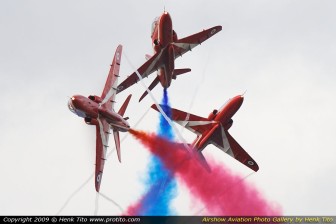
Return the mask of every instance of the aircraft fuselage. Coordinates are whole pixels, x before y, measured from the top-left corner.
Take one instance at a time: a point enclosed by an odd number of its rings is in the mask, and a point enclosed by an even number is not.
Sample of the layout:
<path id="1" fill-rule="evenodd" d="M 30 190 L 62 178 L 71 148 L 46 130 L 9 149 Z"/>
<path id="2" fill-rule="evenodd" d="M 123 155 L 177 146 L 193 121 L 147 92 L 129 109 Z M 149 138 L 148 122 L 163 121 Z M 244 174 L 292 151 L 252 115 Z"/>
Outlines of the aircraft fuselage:
<path id="1" fill-rule="evenodd" d="M 153 29 L 152 38 L 153 48 L 155 53 L 160 52 L 163 54 L 162 59 L 164 63 L 162 67 L 159 68 L 158 73 L 159 79 L 161 84 L 164 88 L 168 88 L 170 86 L 175 66 L 174 65 L 175 56 L 174 49 L 171 45 L 176 37 L 176 35 L 173 30 L 172 21 L 170 16 L 168 12 L 164 12 L 161 16 L 156 19 L 153 24 Z"/>
<path id="2" fill-rule="evenodd" d="M 129 130 L 130 126 L 126 120 L 121 116 L 113 111 L 108 110 L 100 105 L 99 103 L 92 100 L 86 97 L 79 95 L 75 95 L 69 100 L 68 105 L 69 109 L 80 117 L 87 119 L 86 122 L 88 123 L 96 124 L 93 122 L 97 122 L 97 118 L 104 117 L 109 124 L 113 127 L 113 129 L 124 132 L 126 132 Z M 87 122 L 89 119 L 91 121 Z"/>
<path id="3" fill-rule="evenodd" d="M 217 114 L 215 115 L 214 120 L 220 123 L 225 127 L 227 124 L 238 110 L 241 106 L 243 102 L 244 98 L 243 96 L 239 95 L 229 100 Z"/>
<path id="4" fill-rule="evenodd" d="M 218 111 L 216 110 L 210 113 L 209 117 L 208 118 L 216 123 L 214 126 L 202 135 L 199 135 L 192 144 L 193 147 L 199 151 L 202 151 L 209 143 L 209 139 L 214 133 L 216 131 L 219 129 L 229 130 L 229 129 L 232 125 L 233 122 L 231 118 L 232 118 L 234 114 L 238 111 L 241 106 L 243 102 L 244 98 L 241 94 L 231 99 L 224 105 L 222 109 Z"/>

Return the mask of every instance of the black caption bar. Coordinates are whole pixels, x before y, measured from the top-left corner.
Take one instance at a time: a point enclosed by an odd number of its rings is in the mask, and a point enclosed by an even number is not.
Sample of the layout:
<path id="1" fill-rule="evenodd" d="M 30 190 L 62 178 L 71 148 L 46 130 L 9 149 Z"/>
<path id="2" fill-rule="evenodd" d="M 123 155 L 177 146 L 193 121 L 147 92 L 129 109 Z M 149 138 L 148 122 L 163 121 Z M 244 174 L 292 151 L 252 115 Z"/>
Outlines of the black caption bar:
<path id="1" fill-rule="evenodd" d="M 319 223 L 330 224 L 336 224 L 336 216 L 136 216 L 65 216 L 0 216 L 2 223 L 14 224 L 19 223 L 54 223 L 52 224 L 59 223 L 94 223 L 98 224 L 115 223 L 126 223 L 149 224 L 207 224 L 214 223 L 228 224 L 251 223 L 255 224 L 272 223 L 278 224 L 282 223 L 287 224 L 315 224 Z"/>

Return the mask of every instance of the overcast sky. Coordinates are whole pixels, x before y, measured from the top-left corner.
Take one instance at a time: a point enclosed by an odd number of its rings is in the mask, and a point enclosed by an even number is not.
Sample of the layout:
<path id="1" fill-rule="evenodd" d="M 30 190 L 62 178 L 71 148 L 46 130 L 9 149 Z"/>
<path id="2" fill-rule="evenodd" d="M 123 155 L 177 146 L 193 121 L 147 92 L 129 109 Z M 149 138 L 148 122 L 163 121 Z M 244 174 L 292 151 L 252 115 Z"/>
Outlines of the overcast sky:
<path id="1" fill-rule="evenodd" d="M 226 100 L 247 90 L 244 103 L 235 116 L 230 133 L 259 164 L 260 170 L 246 180 L 254 185 L 271 201 L 282 207 L 284 215 L 335 215 L 336 185 L 335 172 L 336 96 L 336 5 L 335 1 L 287 0 L 268 1 L 264 0 L 248 1 L 237 0 L 171 1 L 49 1 L 36 0 L 20 1 L 2 0 L 0 4 L 0 93 L 1 106 L 0 127 L 0 215 L 53 215 L 57 213 L 69 196 L 87 180 L 94 171 L 95 145 L 95 128 L 85 124 L 83 120 L 70 112 L 67 107 L 68 97 L 77 94 L 87 96 L 91 94 L 101 95 L 115 49 L 121 43 L 124 47 L 120 75 L 122 80 L 145 61 L 144 55 L 152 53 L 150 31 L 152 20 L 163 12 L 164 7 L 170 12 L 178 37 L 183 37 L 216 25 L 222 25 L 224 30 L 176 61 L 176 68 L 191 68 L 192 72 L 177 78 L 168 90 L 172 106 L 205 117 L 215 108 L 219 108 Z M 122 144 L 122 164 L 119 165 L 115 152 L 107 162 L 100 191 L 125 209 L 144 193 L 142 181 L 145 177 L 149 153 L 131 135 Z M 138 100 L 144 90 L 138 83 L 117 96 L 117 102 L 123 102 L 130 92 L 134 96 L 126 112 L 132 127 L 145 114 L 137 128 L 155 132 L 158 122 L 158 114 L 151 110 L 145 113 L 153 102 L 149 96 L 139 104 Z M 72 199 L 60 214 L 92 215 L 94 210 L 95 193 L 93 178 Z M 204 151 L 205 157 L 214 157 L 243 177 L 252 172 L 213 146 L 209 146 Z M 179 194 L 174 203 L 180 215 L 193 215 L 201 206 L 190 211 L 190 199 L 186 188 L 179 185 Z M 100 198 L 98 214 L 119 215 L 121 210 L 110 202 Z M 159 86 L 152 92 L 157 100 L 161 99 L 163 89 Z M 187 141 L 192 141 L 195 136 L 187 131 L 182 132 Z M 154 74 L 145 81 L 148 85 L 154 78 Z"/>

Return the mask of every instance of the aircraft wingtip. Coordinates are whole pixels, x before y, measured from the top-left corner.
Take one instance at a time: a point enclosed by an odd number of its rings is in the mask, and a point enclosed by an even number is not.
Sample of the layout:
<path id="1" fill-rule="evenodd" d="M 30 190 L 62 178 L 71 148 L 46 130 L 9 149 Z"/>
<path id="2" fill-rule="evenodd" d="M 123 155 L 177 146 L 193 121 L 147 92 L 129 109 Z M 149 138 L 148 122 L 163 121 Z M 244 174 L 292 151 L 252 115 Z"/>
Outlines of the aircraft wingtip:
<path id="1" fill-rule="evenodd" d="M 96 192 L 99 193 L 100 189 L 100 183 L 96 183 L 95 188 Z"/>

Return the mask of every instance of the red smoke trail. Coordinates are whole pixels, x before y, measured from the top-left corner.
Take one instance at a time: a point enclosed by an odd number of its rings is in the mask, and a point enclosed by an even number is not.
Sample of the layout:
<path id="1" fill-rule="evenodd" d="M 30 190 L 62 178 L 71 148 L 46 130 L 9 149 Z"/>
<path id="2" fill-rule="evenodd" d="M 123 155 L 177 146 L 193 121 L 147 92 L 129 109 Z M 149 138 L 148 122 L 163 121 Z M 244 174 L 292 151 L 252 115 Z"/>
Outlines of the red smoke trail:
<path id="1" fill-rule="evenodd" d="M 282 210 L 266 201 L 258 190 L 247 182 L 241 181 L 242 178 L 233 174 L 221 165 L 211 162 L 212 173 L 208 173 L 192 158 L 181 145 L 169 141 L 154 134 L 144 132 L 130 129 L 130 133 L 132 134 L 154 154 L 159 157 L 167 168 L 180 177 L 180 178 L 188 187 L 191 194 L 203 202 L 207 210 L 213 215 L 226 215 L 249 216 L 276 216 L 280 215 Z"/>
<path id="2" fill-rule="evenodd" d="M 143 199 L 142 197 L 141 200 L 140 200 L 134 205 L 129 206 L 124 214 L 121 215 L 123 216 L 136 216 L 140 213 L 142 204 L 141 203 Z"/>

